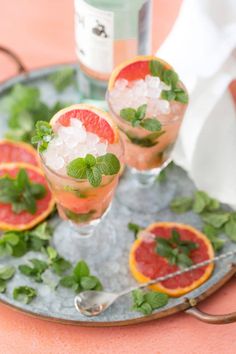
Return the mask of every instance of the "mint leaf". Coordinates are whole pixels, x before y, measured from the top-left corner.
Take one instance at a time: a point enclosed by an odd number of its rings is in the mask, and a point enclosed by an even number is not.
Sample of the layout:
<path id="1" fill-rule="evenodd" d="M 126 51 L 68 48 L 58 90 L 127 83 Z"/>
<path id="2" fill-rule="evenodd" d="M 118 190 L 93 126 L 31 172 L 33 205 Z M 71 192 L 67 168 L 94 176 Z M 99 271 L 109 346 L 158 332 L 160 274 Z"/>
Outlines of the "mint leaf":
<path id="1" fill-rule="evenodd" d="M 178 197 L 171 201 L 170 208 L 173 212 L 181 214 L 182 213 L 184 213 L 192 209 L 193 201 L 194 200 L 190 197 Z"/>
<path id="2" fill-rule="evenodd" d="M 144 229 L 144 228 L 134 223 L 130 223 L 132 222 L 128 223 L 128 229 L 133 232 L 134 232 L 135 239 L 137 238 L 137 234 L 142 230 Z"/>
<path id="3" fill-rule="evenodd" d="M 3 280 L 8 280 L 12 278 L 14 276 L 15 272 L 15 268 L 12 266 L 1 266 L 0 269 L 0 279 Z"/>
<path id="4" fill-rule="evenodd" d="M 97 278 L 94 276 L 85 276 L 87 277 L 82 277 L 80 281 L 80 284 L 83 290 L 93 290 L 97 285 Z"/>
<path id="5" fill-rule="evenodd" d="M 33 145 L 39 143 L 39 151 L 42 152 L 46 150 L 48 146 L 49 143 L 53 137 L 54 134 L 51 126 L 48 122 L 44 121 L 37 121 L 36 125 L 35 126 L 35 136 L 33 136 L 31 141 Z"/>
<path id="6" fill-rule="evenodd" d="M 92 167 L 96 165 L 96 158 L 92 155 L 91 154 L 87 154 L 84 159 L 85 162 L 87 166 Z"/>
<path id="7" fill-rule="evenodd" d="M 132 297 L 134 306 L 141 306 L 144 301 L 144 292 L 140 289 L 136 289 L 132 291 Z"/>
<path id="8" fill-rule="evenodd" d="M 145 315 L 149 315 L 151 314 L 153 310 L 151 306 L 148 302 L 144 302 L 141 306 L 137 308 L 137 310 Z"/>
<path id="9" fill-rule="evenodd" d="M 67 276 L 69 275 L 62 277 L 60 281 L 60 285 L 67 288 L 71 288 L 75 286 L 77 283 L 75 277 L 72 275 Z"/>
<path id="10" fill-rule="evenodd" d="M 37 292 L 34 288 L 27 286 L 20 286 L 15 288 L 14 288 L 13 292 L 13 296 L 14 300 L 16 300 L 22 302 L 26 304 L 28 304 L 37 296 Z"/>
<path id="11" fill-rule="evenodd" d="M 32 259 L 29 261 L 29 265 L 25 264 L 21 265 L 19 265 L 18 269 L 19 269 L 21 273 L 27 276 L 31 277 L 37 282 L 42 282 L 42 278 L 41 276 L 44 271 L 48 268 L 48 264 L 44 261 L 37 259 Z"/>
<path id="12" fill-rule="evenodd" d="M 161 93 L 161 98 L 165 100 L 170 101 L 175 100 L 176 96 L 176 95 L 173 91 L 169 90 L 163 90 Z"/>
<path id="13" fill-rule="evenodd" d="M 104 155 L 96 158 L 96 166 L 102 174 L 107 176 L 111 175 L 114 175 L 118 173 L 120 169 L 120 163 L 118 159 L 115 155 L 111 153 L 108 153 Z"/>
<path id="14" fill-rule="evenodd" d="M 67 172 L 68 176 L 78 179 L 84 179 L 88 176 L 86 176 L 87 166 L 84 158 L 77 158 L 70 162 L 67 166 Z"/>
<path id="15" fill-rule="evenodd" d="M 163 73 L 165 69 L 164 70 L 164 65 L 157 60 L 152 60 L 149 62 L 149 66 L 150 70 L 152 76 L 156 76 L 160 77 L 161 80 Z"/>
<path id="16" fill-rule="evenodd" d="M 132 122 L 135 117 L 136 113 L 136 110 L 132 108 L 125 108 L 120 111 L 120 116 L 125 120 L 129 122 Z"/>
<path id="17" fill-rule="evenodd" d="M 90 275 L 90 271 L 88 266 L 85 261 L 82 260 L 78 262 L 73 271 L 73 275 L 77 278 L 75 279 L 81 281 L 79 280 L 83 277 L 86 277 Z"/>
<path id="18" fill-rule="evenodd" d="M 94 187 L 98 187 L 101 183 L 102 179 L 102 175 L 98 167 L 94 166 L 90 168 L 87 168 L 86 171 L 86 176 L 90 184 Z"/>
<path id="19" fill-rule="evenodd" d="M 185 90 L 179 90 L 178 88 L 178 92 L 175 92 L 175 100 L 184 104 L 187 104 L 189 100 L 189 98 L 187 92 L 183 91 Z"/>
<path id="20" fill-rule="evenodd" d="M 208 206 L 210 202 L 210 198 L 207 193 L 206 193 L 203 191 L 196 191 L 194 195 L 193 211 L 196 213 L 200 213 Z"/>
<path id="21" fill-rule="evenodd" d="M 23 211 L 26 211 L 31 214 L 35 214 L 37 210 L 36 200 L 41 199 L 45 196 L 46 190 L 45 186 L 43 185 L 32 183 L 30 181 L 27 173 L 25 169 L 20 169 L 16 177 L 15 178 L 11 178 L 6 175 L 0 179 L 0 201 L 4 204 L 10 204 L 11 208 L 14 213 L 18 214 Z M 36 192 L 35 187 L 37 190 Z"/>
<path id="22" fill-rule="evenodd" d="M 162 81 L 169 86 L 173 87 L 177 87 L 176 86 L 179 80 L 179 78 L 176 72 L 172 70 L 168 69 L 164 71 L 162 77 Z"/>
<path id="23" fill-rule="evenodd" d="M 4 293 L 6 290 L 6 281 L 1 279 L 0 280 L 0 293 Z"/>
<path id="24" fill-rule="evenodd" d="M 219 201 L 213 198 L 210 198 L 210 201 L 207 206 L 207 210 L 210 211 L 214 211 L 219 209 L 220 208 L 220 204 Z"/>
<path id="25" fill-rule="evenodd" d="M 208 213 L 204 214 L 202 218 L 205 223 L 209 224 L 214 227 L 216 228 L 220 228 L 221 227 L 229 220 L 230 216 L 230 214 L 226 212 L 220 212 L 216 213 Z"/>
<path id="26" fill-rule="evenodd" d="M 64 68 L 51 74 L 48 78 L 53 84 L 55 88 L 58 92 L 62 92 L 67 88 L 70 86 L 75 84 L 75 71 L 73 68 L 67 67 L 65 68 Z"/>
<path id="27" fill-rule="evenodd" d="M 64 209 L 66 215 L 68 219 L 69 219 L 78 223 L 81 223 L 89 221 L 93 216 L 96 211 L 95 210 L 91 210 L 87 213 L 76 213 L 68 209 Z"/>
<path id="28" fill-rule="evenodd" d="M 145 293 L 144 298 L 145 302 L 146 302 L 152 307 L 152 311 L 153 310 L 160 308 L 164 306 L 168 303 L 169 298 L 167 294 L 162 293 L 158 292 L 147 292 L 149 293 Z"/>
<path id="29" fill-rule="evenodd" d="M 145 117 L 147 108 L 147 104 L 142 104 L 144 105 L 139 106 L 137 109 L 135 116 L 135 118 L 139 120 L 143 120 Z"/>
<path id="30" fill-rule="evenodd" d="M 145 119 L 140 123 L 141 127 L 142 127 L 147 130 L 152 131 L 160 131 L 162 127 L 161 123 L 156 119 L 155 118 L 151 119 L 153 118 L 147 118 Z"/>
<path id="31" fill-rule="evenodd" d="M 230 239 L 231 241 L 236 242 L 236 221 L 234 217 L 230 216 L 230 218 L 225 225 L 224 229 L 226 234 Z"/>

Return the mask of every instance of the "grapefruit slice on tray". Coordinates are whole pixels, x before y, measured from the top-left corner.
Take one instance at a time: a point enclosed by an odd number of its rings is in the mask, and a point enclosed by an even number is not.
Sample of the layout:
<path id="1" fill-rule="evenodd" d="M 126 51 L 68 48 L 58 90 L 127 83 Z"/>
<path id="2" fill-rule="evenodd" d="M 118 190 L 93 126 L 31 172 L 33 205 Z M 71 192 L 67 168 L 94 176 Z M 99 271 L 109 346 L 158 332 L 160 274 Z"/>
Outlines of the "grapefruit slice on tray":
<path id="1" fill-rule="evenodd" d="M 115 68 L 110 77 L 108 86 L 108 90 L 110 91 L 114 88 L 115 82 L 119 79 L 125 79 L 128 81 L 132 81 L 141 79 L 145 79 L 146 75 L 151 75 L 150 67 L 150 63 L 151 61 L 155 61 L 160 62 L 163 66 L 164 64 L 165 69 L 173 69 L 170 65 L 161 59 L 158 58 L 154 56 L 138 56 L 130 60 L 123 62 Z"/>
<path id="2" fill-rule="evenodd" d="M 0 179 L 8 175 L 11 178 L 15 178 L 21 169 L 25 170 L 31 183 L 41 184 L 45 187 L 46 191 L 45 195 L 41 198 L 36 200 L 36 212 L 32 214 L 25 210 L 18 213 L 12 212 L 12 205 L 8 203 L 4 203 L 0 202 L 0 230 L 24 230 L 32 228 L 43 220 L 51 213 L 54 206 L 54 201 L 51 193 L 48 187 L 47 182 L 42 172 L 39 168 L 29 164 L 23 163 L 11 163 L 7 164 L 0 164 Z"/>
<path id="3" fill-rule="evenodd" d="M 129 262 L 131 273 L 138 282 L 143 283 L 161 276 L 163 276 L 176 271 L 180 269 L 178 265 L 170 261 L 170 258 L 162 256 L 157 252 L 158 238 L 162 239 L 169 240 L 173 237 L 173 232 L 179 235 L 180 241 L 187 241 L 195 244 L 195 248 L 190 250 L 188 256 L 193 264 L 199 263 L 205 260 L 212 259 L 214 256 L 214 252 L 211 244 L 207 237 L 199 231 L 188 225 L 169 222 L 161 222 L 152 224 L 146 229 L 139 234 L 139 238 L 132 245 L 129 258 Z M 214 267 L 213 262 L 211 264 L 175 277 L 149 287 L 154 290 L 162 292 L 174 297 L 178 297 L 187 293 L 198 287 L 202 284 L 209 278 L 213 271 Z"/>
<path id="4" fill-rule="evenodd" d="M 107 140 L 109 144 L 115 144 L 118 140 L 118 132 L 116 127 L 112 119 L 109 114 L 101 110 L 89 105 L 85 104 L 76 104 L 61 110 L 54 115 L 50 122 L 54 131 L 57 131 L 59 125 L 68 126 L 70 125 L 70 119 L 75 118 L 79 119 L 83 124 L 86 130 L 97 135 L 102 139 Z"/>
<path id="5" fill-rule="evenodd" d="M 37 166 L 39 166 L 39 157 L 38 159 L 37 151 L 30 145 L 26 143 L 20 142 L 16 142 L 8 140 L 1 140 L 0 143 L 0 164 L 5 163 L 22 162 Z"/>

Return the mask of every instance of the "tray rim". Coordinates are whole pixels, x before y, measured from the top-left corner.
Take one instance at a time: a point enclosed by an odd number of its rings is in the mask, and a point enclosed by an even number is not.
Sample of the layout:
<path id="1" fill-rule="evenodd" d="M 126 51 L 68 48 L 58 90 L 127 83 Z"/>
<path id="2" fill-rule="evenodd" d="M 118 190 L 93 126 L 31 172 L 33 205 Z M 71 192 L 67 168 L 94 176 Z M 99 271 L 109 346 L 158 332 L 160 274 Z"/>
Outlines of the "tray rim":
<path id="1" fill-rule="evenodd" d="M 33 311 L 21 308 L 2 299 L 0 299 L 0 304 L 12 309 L 17 312 L 25 314 L 28 316 L 50 322 L 83 327 L 115 327 L 135 325 L 152 321 L 170 316 L 179 312 L 184 311 L 196 305 L 207 298 L 218 290 L 229 280 L 236 274 L 236 265 L 232 263 L 228 271 L 220 280 L 198 296 L 190 299 L 187 295 L 183 297 L 183 302 L 171 308 L 153 314 L 132 319 L 117 321 L 103 321 L 99 322 L 62 319 L 56 317 L 37 314 Z M 52 72 L 57 70 L 62 67 L 68 66 L 72 67 L 76 70 L 78 66 L 77 62 L 73 61 L 74 62 L 68 62 L 52 64 L 53 65 L 39 67 L 13 76 L 5 80 L 0 82 L 0 95 L 5 91 L 15 84 L 21 82 L 25 82 L 27 83 L 34 79 L 37 79 Z"/>

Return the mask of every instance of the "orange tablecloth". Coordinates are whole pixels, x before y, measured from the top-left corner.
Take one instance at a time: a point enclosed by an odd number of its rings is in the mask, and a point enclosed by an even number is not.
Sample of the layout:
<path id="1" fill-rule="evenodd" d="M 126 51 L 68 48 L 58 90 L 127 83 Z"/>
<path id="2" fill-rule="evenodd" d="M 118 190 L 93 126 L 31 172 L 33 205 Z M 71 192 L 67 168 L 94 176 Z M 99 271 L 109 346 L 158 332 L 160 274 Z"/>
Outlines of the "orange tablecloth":
<path id="1" fill-rule="evenodd" d="M 236 354 L 236 341 L 235 336 L 236 324 L 221 326 L 208 325 L 200 322 L 184 314 L 180 314 L 154 322 L 138 326 L 123 328 L 107 328 L 103 329 L 89 328 L 82 328 L 52 323 L 29 317 L 0 304 L 0 354 L 110 354 L 141 354 L 145 353 L 166 354 Z M 75 60 L 73 26 L 73 0 L 42 0 L 38 1 L 26 0 L 16 0 L 12 1 L 0 0 L 0 45 L 5 45 L 12 49 L 19 54 L 28 68 L 32 68 L 62 62 L 67 62 Z M 176 16 L 181 0 L 154 0 L 154 48 L 156 49 L 168 32 Z M 200 306 L 203 310 L 213 313 L 226 313 L 236 309 L 235 299 L 236 289 L 236 282 L 233 278 L 228 284 Z M 0 79 L 14 73 L 14 66 L 4 57 L 0 55 Z"/>

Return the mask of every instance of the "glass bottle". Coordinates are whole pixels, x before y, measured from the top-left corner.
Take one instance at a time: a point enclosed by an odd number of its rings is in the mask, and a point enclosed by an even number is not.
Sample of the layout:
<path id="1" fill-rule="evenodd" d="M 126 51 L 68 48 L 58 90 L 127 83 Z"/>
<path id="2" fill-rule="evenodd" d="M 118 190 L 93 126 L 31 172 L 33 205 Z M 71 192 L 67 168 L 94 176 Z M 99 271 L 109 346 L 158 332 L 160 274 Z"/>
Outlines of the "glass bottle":
<path id="1" fill-rule="evenodd" d="M 151 0 L 75 0 L 75 27 L 76 51 L 79 63 L 79 85 L 84 97 L 91 98 L 104 98 L 107 81 L 111 72 L 116 65 L 123 61 L 131 58 L 137 55 L 151 54 Z"/>

